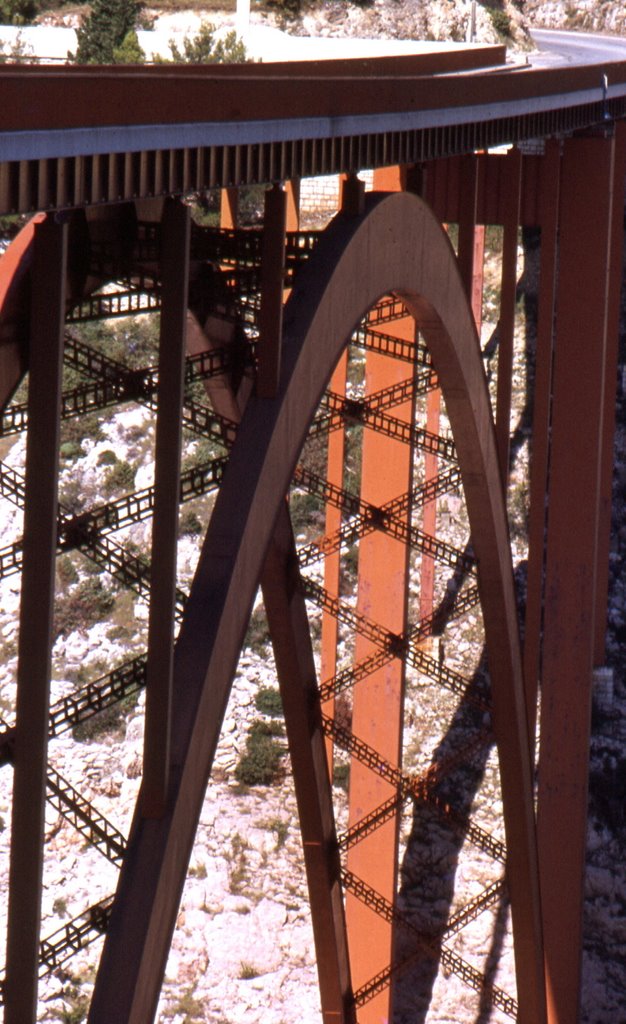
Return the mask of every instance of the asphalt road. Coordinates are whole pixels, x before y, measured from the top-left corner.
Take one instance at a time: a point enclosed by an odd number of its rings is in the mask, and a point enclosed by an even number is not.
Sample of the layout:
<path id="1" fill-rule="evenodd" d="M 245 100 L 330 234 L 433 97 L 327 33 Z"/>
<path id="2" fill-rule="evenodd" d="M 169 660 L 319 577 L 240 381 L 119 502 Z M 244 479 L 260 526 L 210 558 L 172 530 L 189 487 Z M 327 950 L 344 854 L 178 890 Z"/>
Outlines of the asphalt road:
<path id="1" fill-rule="evenodd" d="M 536 29 L 530 34 L 539 50 L 538 54 L 529 55 L 529 61 L 534 66 L 555 66 L 603 63 L 609 61 L 626 60 L 626 37 L 620 37 L 586 33 L 576 33 L 563 31 Z"/>

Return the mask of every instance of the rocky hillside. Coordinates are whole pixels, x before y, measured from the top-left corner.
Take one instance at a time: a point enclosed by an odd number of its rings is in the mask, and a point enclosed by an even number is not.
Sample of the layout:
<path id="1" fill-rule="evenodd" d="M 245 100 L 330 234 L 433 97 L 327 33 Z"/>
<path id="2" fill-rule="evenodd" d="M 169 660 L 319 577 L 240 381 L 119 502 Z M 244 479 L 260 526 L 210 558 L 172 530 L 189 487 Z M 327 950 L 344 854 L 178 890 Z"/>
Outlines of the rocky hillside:
<path id="1" fill-rule="evenodd" d="M 547 28 L 578 30 L 626 34 L 626 7 L 621 0 L 525 0 L 523 5 L 525 14 L 531 24 Z"/>
<path id="2" fill-rule="evenodd" d="M 471 5 L 464 0 L 379 0 L 364 4 L 345 3 L 340 0 L 326 0 L 326 2 L 304 4 L 297 31 L 306 34 L 419 39 L 435 41 L 440 40 L 464 41 L 469 37 Z M 500 5 L 487 6 L 480 3 L 476 4 L 475 38 L 482 42 L 504 41 L 524 45 L 528 40 L 525 20 L 519 5 L 507 0 Z"/>

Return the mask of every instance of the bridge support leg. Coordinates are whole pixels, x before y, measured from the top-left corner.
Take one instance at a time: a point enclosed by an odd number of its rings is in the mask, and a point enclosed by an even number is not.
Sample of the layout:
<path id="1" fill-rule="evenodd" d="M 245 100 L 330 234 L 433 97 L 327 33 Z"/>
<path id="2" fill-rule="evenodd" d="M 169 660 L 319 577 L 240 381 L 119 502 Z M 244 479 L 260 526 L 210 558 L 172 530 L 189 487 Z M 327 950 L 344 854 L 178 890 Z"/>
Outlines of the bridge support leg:
<path id="1" fill-rule="evenodd" d="M 9 887 L 7 957 L 5 988 L 5 1024 L 29 1024 L 36 1020 L 46 787 L 47 742 L 49 723 L 49 699 L 56 560 L 59 432 L 67 252 L 67 226 L 50 218 L 37 226 L 35 233 L 31 317 L 24 547 L 20 622 L 12 820 L 12 841 Z"/>
<path id="2" fill-rule="evenodd" d="M 594 666 L 604 665 L 608 594 L 608 583 L 611 519 L 615 421 L 615 394 L 617 373 L 620 299 L 624 270 L 623 258 L 624 238 L 623 222 L 624 206 L 623 200 L 626 174 L 626 122 L 620 121 L 615 126 L 614 192 L 609 303 L 608 340 L 605 386 L 605 399 L 603 411 L 603 444 L 601 458 L 601 502 L 598 544 L 596 618 Z"/>
<path id="3" fill-rule="evenodd" d="M 378 530 L 361 539 L 359 561 L 358 611 L 399 635 L 406 629 L 407 549 L 403 543 Z M 395 767 L 401 764 L 404 670 L 402 661 L 395 659 L 357 684 L 353 699 L 352 728 L 354 735 L 378 751 L 382 757 Z M 375 505 L 380 505 L 410 490 L 412 453 L 408 446 L 366 428 L 362 434 L 361 498 Z M 348 892 L 345 899 L 354 989 L 367 982 L 392 960 L 393 929 L 391 924 Z M 349 849 L 347 868 L 391 903 L 395 900 L 397 870 L 398 814 Z M 349 824 L 353 825 L 393 795 L 393 787 L 353 757 L 350 769 L 350 795 Z M 387 357 L 368 351 L 366 361 L 366 395 L 399 382 L 406 377 L 406 366 Z M 360 1024 L 374 1024 L 391 1019 L 391 990 L 380 993 L 359 1011 Z M 397 167 L 375 174 L 375 189 L 395 192 L 402 187 L 402 169 Z M 413 339 L 415 331 L 414 318 L 408 317 L 392 325 L 397 336 Z M 372 642 L 360 636 L 356 638 L 355 659 L 357 664 L 372 653 Z M 411 423 L 411 402 L 395 410 L 395 415 Z"/>
<path id="4" fill-rule="evenodd" d="M 574 1024 L 579 1018 L 584 863 L 586 840 L 588 762 L 594 639 L 602 442 L 608 328 L 616 322 L 609 305 L 616 300 L 615 289 L 610 290 L 613 218 L 614 139 L 598 137 L 567 139 L 563 148 L 561 185 L 559 278 L 557 283 L 551 457 L 547 544 L 538 811 L 538 836 L 550 1024 Z"/>
<path id="5" fill-rule="evenodd" d="M 534 757 L 538 686 L 540 663 L 545 555 L 546 509 L 545 497 L 548 475 L 553 353 L 553 335 L 557 256 L 558 215 L 560 180 L 560 143 L 552 141 L 547 143 L 539 177 L 541 241 L 539 295 L 534 387 L 534 401 L 530 474 L 529 543 L 526 610 L 524 636 L 524 672 L 529 733 Z"/>
<path id="6" fill-rule="evenodd" d="M 513 364 L 517 275 L 517 262 L 521 180 L 521 153 L 514 148 L 507 157 L 507 179 L 505 192 L 502 261 L 501 296 L 499 327 L 498 364 L 496 410 L 496 432 L 498 443 L 500 470 L 505 495 L 508 487 Z"/>
<path id="7" fill-rule="evenodd" d="M 326 682 L 335 675 L 337 667 L 337 647 L 339 635 L 337 618 L 325 609 L 322 615 L 321 642 L 321 681 Z M 339 429 L 331 431 L 328 437 L 327 460 L 327 479 L 328 483 L 339 488 L 343 488 L 343 473 L 345 446 L 345 426 L 343 421 Z M 327 552 L 324 558 L 324 588 L 334 599 L 339 597 L 341 550 Z M 347 362 L 347 349 L 342 356 L 331 378 L 330 390 L 344 398 L 346 394 Z M 333 536 L 341 528 L 342 510 L 328 501 L 325 512 L 325 536 Z M 333 775 L 333 738 L 326 736 L 326 749 L 331 782 Z M 335 698 L 333 697 L 322 704 L 322 712 L 331 718 L 335 717 Z"/>
<path id="8" fill-rule="evenodd" d="M 178 201 L 167 200 L 162 221 L 162 305 L 159 352 L 159 381 L 155 452 L 155 508 L 153 520 L 145 729 L 142 792 L 142 810 L 148 816 L 159 816 L 163 813 L 167 796 L 171 718 L 175 607 L 176 603 L 176 560 L 179 512 L 180 468 L 182 437 L 182 411 L 185 363 L 185 334 L 187 311 L 190 227 L 189 208 Z"/>

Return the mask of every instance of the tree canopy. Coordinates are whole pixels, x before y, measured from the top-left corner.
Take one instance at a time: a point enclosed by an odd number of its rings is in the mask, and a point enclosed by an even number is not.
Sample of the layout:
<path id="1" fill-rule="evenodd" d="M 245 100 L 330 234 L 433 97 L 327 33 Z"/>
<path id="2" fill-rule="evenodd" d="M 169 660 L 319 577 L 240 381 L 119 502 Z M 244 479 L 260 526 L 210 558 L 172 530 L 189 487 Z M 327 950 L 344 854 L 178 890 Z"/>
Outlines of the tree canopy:
<path id="1" fill-rule="evenodd" d="M 0 0 L 0 24 L 7 25 L 23 25 L 31 23 L 38 12 L 40 6 L 38 0 Z"/>
<path id="2" fill-rule="evenodd" d="M 178 46 L 175 40 L 170 39 L 169 44 L 171 58 L 155 58 L 155 63 L 242 63 L 247 59 L 245 46 L 234 31 L 230 31 L 224 37 L 217 37 L 214 25 L 207 21 L 202 21 L 196 36 L 186 35 L 182 42 L 182 48 Z"/>
<path id="3" fill-rule="evenodd" d="M 70 59 L 77 64 L 96 64 L 141 63 L 146 59 L 137 41 L 136 26 L 142 4 L 133 0 L 93 0 L 90 13 L 83 21 L 77 32 L 78 47 L 75 54 L 70 55 Z"/>

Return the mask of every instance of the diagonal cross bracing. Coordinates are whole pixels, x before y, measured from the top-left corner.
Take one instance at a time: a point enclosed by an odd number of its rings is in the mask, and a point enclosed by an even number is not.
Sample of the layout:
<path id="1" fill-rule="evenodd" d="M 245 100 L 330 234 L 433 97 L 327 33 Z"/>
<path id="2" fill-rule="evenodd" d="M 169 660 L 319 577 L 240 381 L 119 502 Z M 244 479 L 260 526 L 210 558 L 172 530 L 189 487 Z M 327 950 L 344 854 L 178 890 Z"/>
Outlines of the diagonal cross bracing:
<path id="1" fill-rule="evenodd" d="M 411 492 L 394 499 L 382 506 L 370 506 L 377 509 L 375 516 L 359 513 L 353 515 L 334 532 L 299 548 L 298 557 L 301 568 L 315 563 L 323 555 L 327 555 L 362 538 L 375 529 L 385 530 L 386 521 L 389 516 L 399 517 L 410 508 L 415 509 L 422 507 L 426 503 L 458 487 L 460 483 L 460 471 L 453 467 L 424 484 L 418 486 Z"/>
<path id="2" fill-rule="evenodd" d="M 379 528 L 428 555 L 455 569 L 461 565 L 470 573 L 475 573 L 475 561 L 466 553 L 410 525 L 387 510 L 387 506 L 380 507 L 367 502 L 346 490 L 330 483 L 323 478 L 298 465 L 293 478 L 294 483 L 314 495 L 351 515 L 357 515 L 372 523 L 372 528 Z"/>
<path id="3" fill-rule="evenodd" d="M 483 974 L 447 947 L 440 945 L 438 941 L 426 936 L 415 927 L 406 916 L 398 910 L 381 895 L 351 872 L 343 869 L 342 876 L 344 887 L 369 907 L 389 921 L 410 929 L 415 935 L 421 950 L 425 955 L 440 959 L 443 966 L 458 976 L 473 989 L 489 1000 L 490 1004 L 497 1007 L 513 1019 L 517 1019 L 517 1002 L 498 987 L 488 982 Z"/>

